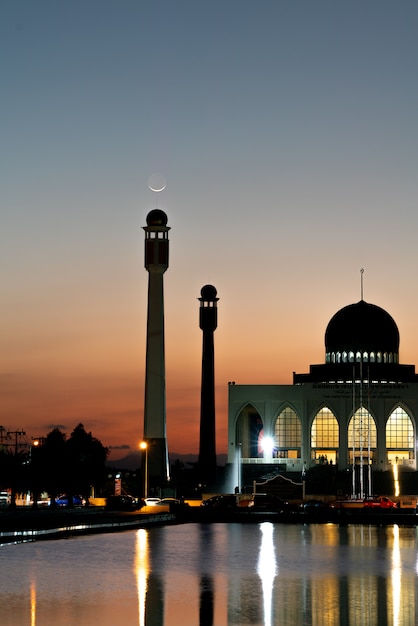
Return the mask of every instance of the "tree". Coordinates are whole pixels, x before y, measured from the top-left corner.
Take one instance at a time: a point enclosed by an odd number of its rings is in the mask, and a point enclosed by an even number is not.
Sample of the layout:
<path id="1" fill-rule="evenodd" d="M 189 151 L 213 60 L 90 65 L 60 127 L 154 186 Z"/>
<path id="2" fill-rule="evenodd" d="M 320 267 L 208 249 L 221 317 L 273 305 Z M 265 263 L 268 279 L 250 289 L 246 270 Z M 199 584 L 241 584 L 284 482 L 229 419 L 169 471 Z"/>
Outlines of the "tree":
<path id="1" fill-rule="evenodd" d="M 44 488 L 50 494 L 51 507 L 55 506 L 56 497 L 65 491 L 67 483 L 67 478 L 66 439 L 66 435 L 58 428 L 54 428 L 45 438 L 42 447 L 38 450 L 41 460 L 43 468 L 42 475 Z"/>
<path id="2" fill-rule="evenodd" d="M 80 494 L 87 502 L 91 491 L 91 487 L 102 483 L 106 475 L 106 468 L 105 464 L 108 453 L 108 449 L 96 438 L 92 436 L 91 432 L 87 433 L 83 425 L 80 423 L 75 428 L 66 442 L 67 462 L 67 481 L 69 501 L 69 506 L 72 495 Z"/>

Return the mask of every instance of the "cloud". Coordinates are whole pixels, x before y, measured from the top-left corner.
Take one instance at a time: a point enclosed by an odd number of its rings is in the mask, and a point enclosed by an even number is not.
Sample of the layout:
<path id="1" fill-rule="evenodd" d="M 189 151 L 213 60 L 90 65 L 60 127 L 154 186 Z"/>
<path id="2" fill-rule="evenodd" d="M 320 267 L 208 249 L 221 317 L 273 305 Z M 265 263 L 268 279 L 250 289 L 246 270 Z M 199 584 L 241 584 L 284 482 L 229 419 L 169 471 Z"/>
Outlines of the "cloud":
<path id="1" fill-rule="evenodd" d="M 49 432 L 55 429 L 60 429 L 58 430 L 64 431 L 68 429 L 69 428 L 65 425 L 61 424 L 47 424 L 49 425 L 45 425 L 45 429 Z"/>

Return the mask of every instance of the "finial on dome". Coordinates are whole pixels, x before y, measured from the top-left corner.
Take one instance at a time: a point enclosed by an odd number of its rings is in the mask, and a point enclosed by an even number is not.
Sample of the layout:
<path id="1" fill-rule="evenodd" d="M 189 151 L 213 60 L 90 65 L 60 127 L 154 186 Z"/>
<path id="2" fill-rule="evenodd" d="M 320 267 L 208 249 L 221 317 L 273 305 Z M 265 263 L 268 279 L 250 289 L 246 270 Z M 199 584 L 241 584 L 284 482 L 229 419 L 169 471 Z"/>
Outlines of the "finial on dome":
<path id="1" fill-rule="evenodd" d="M 360 269 L 361 279 L 361 301 L 363 301 L 363 280 L 364 268 L 362 268 Z"/>

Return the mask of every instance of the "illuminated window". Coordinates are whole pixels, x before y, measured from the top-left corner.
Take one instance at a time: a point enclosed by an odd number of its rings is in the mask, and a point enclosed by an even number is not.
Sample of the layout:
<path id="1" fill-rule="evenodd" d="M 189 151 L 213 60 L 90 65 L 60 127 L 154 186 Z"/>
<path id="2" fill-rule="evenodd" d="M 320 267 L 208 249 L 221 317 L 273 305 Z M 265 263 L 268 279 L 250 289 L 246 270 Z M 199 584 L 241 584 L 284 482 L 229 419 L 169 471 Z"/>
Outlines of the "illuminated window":
<path id="1" fill-rule="evenodd" d="M 386 425 L 386 447 L 390 449 L 408 450 L 414 448 L 414 428 L 410 417 L 401 407 L 397 407 L 390 416 Z"/>
<path id="2" fill-rule="evenodd" d="M 348 428 L 348 444 L 349 448 L 361 449 L 373 448 L 377 448 L 377 433 L 375 421 L 366 408 L 360 407 L 351 419 Z"/>
<path id="3" fill-rule="evenodd" d="M 339 445 L 339 429 L 337 420 L 332 412 L 328 408 L 324 407 L 316 415 L 312 424 L 311 431 L 311 448 L 337 448 Z"/>
<path id="4" fill-rule="evenodd" d="M 301 447 L 301 426 L 300 421 L 295 412 L 292 408 L 286 407 L 280 414 L 277 419 L 275 425 L 274 437 L 275 445 L 280 448 L 297 447 Z"/>

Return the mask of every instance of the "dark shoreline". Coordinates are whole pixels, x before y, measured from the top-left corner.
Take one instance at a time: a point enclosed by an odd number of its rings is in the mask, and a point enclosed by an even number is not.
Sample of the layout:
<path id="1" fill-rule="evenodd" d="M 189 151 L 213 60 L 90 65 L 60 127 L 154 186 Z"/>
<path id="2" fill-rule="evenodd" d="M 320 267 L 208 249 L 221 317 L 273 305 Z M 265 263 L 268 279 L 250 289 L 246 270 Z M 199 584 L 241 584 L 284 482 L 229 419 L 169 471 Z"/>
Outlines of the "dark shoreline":
<path id="1" fill-rule="evenodd" d="M 16 543 L 97 533 L 117 532 L 138 528 L 195 522 L 200 523 L 260 523 L 264 521 L 279 523 L 307 524 L 330 523 L 341 525 L 391 525 L 418 526 L 418 519 L 415 510 L 390 510 L 341 509 L 334 511 L 320 511 L 307 514 L 302 512 L 289 514 L 265 511 L 216 510 L 210 511 L 197 507 L 191 507 L 182 513 L 159 512 L 153 513 L 137 511 L 112 511 L 96 507 L 69 509 L 32 509 L 22 508 L 0 511 L 0 544 Z"/>
<path id="2" fill-rule="evenodd" d="M 34 509 L 20 508 L 0 512 L 0 544 L 11 543 L 18 543 L 45 539 L 62 538 L 85 534 L 112 532 L 173 523 L 177 520 L 173 514 L 166 512 L 162 512 L 154 514 L 145 514 L 138 511 L 108 511 L 104 509 L 95 507 L 64 509 L 53 510 L 49 509 Z"/>

